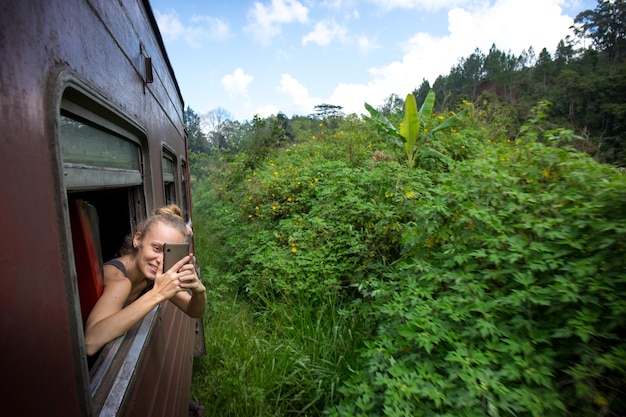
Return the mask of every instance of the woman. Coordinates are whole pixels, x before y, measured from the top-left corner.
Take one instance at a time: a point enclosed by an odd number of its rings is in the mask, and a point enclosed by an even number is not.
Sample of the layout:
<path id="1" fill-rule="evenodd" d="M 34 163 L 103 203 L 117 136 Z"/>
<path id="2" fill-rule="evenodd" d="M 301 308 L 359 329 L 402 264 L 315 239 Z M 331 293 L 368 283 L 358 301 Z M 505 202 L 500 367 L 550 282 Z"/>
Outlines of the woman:
<path id="1" fill-rule="evenodd" d="M 85 339 L 87 354 L 91 356 L 97 353 L 107 343 L 124 334 L 144 317 L 156 306 L 165 300 L 169 300 L 190 317 L 198 318 L 203 315 L 206 307 L 206 289 L 198 278 L 191 254 L 183 258 L 168 271 L 163 271 L 163 245 L 167 242 L 185 242 L 188 234 L 187 226 L 180 215 L 180 208 L 170 205 L 140 224 L 136 233 L 127 237 L 121 250 L 122 256 L 105 263 L 103 267 L 104 281 L 104 291 L 89 315 L 85 325 Z"/>

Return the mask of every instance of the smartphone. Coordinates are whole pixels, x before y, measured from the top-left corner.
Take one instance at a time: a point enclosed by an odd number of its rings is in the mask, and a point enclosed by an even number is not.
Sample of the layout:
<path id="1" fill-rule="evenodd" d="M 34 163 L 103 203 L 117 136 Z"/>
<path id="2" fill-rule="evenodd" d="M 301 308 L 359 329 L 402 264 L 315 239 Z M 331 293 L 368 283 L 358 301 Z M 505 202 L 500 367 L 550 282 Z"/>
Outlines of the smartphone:
<path id="1" fill-rule="evenodd" d="M 163 272 L 167 271 L 173 266 L 181 259 L 188 255 L 189 255 L 189 243 L 186 242 L 182 243 L 175 243 L 165 242 L 163 248 Z"/>

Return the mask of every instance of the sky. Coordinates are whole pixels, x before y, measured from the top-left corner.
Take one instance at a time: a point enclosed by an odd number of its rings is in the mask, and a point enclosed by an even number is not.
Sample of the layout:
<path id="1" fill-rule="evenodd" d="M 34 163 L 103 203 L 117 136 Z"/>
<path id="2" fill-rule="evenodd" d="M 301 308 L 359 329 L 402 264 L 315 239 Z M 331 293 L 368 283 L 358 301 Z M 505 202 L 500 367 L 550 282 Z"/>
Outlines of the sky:
<path id="1" fill-rule="evenodd" d="M 439 75 L 448 75 L 452 67 L 478 49 L 486 55 L 494 43 L 498 50 L 517 56 L 533 47 L 536 57 L 544 47 L 553 55 L 559 41 L 574 35 L 570 27 L 579 11 L 596 8 L 598 0 L 150 0 L 185 103 L 199 116 L 218 109 L 239 121 L 253 120 L 254 114 L 264 118 L 280 112 L 288 116 L 313 114 L 315 105 L 326 104 L 341 106 L 344 114 L 366 114 L 364 102 L 378 108 L 393 93 L 403 98 L 427 80 L 431 86 Z"/>

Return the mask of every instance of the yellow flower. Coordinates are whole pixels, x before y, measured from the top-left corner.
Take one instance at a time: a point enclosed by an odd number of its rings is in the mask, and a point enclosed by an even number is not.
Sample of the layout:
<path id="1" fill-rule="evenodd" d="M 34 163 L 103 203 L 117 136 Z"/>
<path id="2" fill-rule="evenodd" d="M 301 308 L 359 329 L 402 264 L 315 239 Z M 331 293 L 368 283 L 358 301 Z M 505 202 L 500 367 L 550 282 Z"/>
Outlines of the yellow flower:
<path id="1" fill-rule="evenodd" d="M 296 253 L 297 251 L 296 247 L 292 247 L 291 250 L 292 253 Z"/>
<path id="2" fill-rule="evenodd" d="M 444 120 L 444 116 L 440 115 L 439 117 L 438 115 L 438 120 Z"/>
<path id="3" fill-rule="evenodd" d="M 465 145 L 461 145 L 461 148 L 464 149 L 466 148 Z"/>
<path id="4" fill-rule="evenodd" d="M 315 178 L 314 181 L 317 182 L 320 180 L 317 178 Z"/>
<path id="5" fill-rule="evenodd" d="M 292 200 L 292 198 L 290 197 L 286 200 L 289 202 L 293 201 Z"/>
<path id="6" fill-rule="evenodd" d="M 313 139 L 311 140 L 316 140 L 316 136 L 314 135 L 313 134 L 311 138 Z"/>
<path id="7" fill-rule="evenodd" d="M 252 180 L 253 179 L 249 178 L 248 177 L 247 182 L 252 182 Z"/>
<path id="8" fill-rule="evenodd" d="M 253 198 L 253 197 L 251 194 L 248 198 L 249 201 L 250 199 L 250 202 Z"/>
<path id="9" fill-rule="evenodd" d="M 278 171 L 274 171 L 273 175 L 274 173 L 274 176 L 278 176 L 279 172 Z"/>

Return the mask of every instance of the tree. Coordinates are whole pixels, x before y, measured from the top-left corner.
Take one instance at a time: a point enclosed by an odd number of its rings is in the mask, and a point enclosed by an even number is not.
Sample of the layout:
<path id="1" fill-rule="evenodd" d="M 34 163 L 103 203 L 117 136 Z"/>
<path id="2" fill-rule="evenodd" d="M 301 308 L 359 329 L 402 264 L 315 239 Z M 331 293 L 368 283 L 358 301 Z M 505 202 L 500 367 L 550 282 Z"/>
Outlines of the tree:
<path id="1" fill-rule="evenodd" d="M 188 106 L 184 112 L 183 119 L 188 135 L 188 149 L 192 151 L 205 153 L 209 153 L 210 147 L 206 136 L 202 130 L 201 125 L 201 118 Z"/>
<path id="2" fill-rule="evenodd" d="M 558 43 L 555 54 L 555 61 L 557 69 L 557 73 L 564 69 L 566 65 L 570 64 L 574 58 L 574 47 L 571 39 L 568 35 L 565 40 L 562 40 Z"/>
<path id="3" fill-rule="evenodd" d="M 214 148 L 221 149 L 225 148 L 228 141 L 225 128 L 228 121 L 232 120 L 232 116 L 226 109 L 219 107 L 208 112 L 200 117 L 200 124 L 203 131 L 207 134 L 210 141 L 210 146 Z"/>
<path id="4" fill-rule="evenodd" d="M 582 38 L 588 38 L 592 40 L 594 46 L 602 52 L 606 52 L 611 59 L 620 60 L 626 50 L 626 0 L 599 0 L 598 4 L 594 10 L 586 10 L 578 14 L 575 19 L 572 27 L 576 35 Z"/>
<path id="5" fill-rule="evenodd" d="M 386 98 L 383 104 L 380 108 L 381 113 L 385 116 L 388 117 L 394 114 L 398 114 L 402 112 L 404 106 L 404 102 L 397 94 L 393 93 L 388 97 Z"/>
<path id="6" fill-rule="evenodd" d="M 446 164 L 449 162 L 449 158 L 428 146 L 428 142 L 436 132 L 453 127 L 468 114 L 466 109 L 433 127 L 428 125 L 435 102 L 435 93 L 431 89 L 418 111 L 417 104 L 415 97 L 412 93 L 408 94 L 404 102 L 405 104 L 404 119 L 397 129 L 388 119 L 366 102 L 365 107 L 371 116 L 364 116 L 365 120 L 377 129 L 393 143 L 405 152 L 409 168 L 414 168 L 419 161 L 429 158 L 434 158 Z"/>
<path id="7" fill-rule="evenodd" d="M 552 58 L 550 54 L 545 47 L 541 51 L 538 58 L 535 68 L 535 76 L 537 80 L 541 82 L 541 91 L 546 90 L 547 80 L 552 78 L 553 71 L 553 66 L 554 66 Z"/>
<path id="8" fill-rule="evenodd" d="M 463 73 L 463 77 L 465 81 L 464 89 L 469 95 L 472 100 L 475 100 L 478 86 L 485 76 L 484 63 L 485 65 L 485 55 L 477 48 L 468 58 L 463 60 L 461 66 Z"/>
<path id="9" fill-rule="evenodd" d="M 324 120 L 325 119 L 336 117 L 341 117 L 344 115 L 342 111 L 343 107 L 338 105 L 325 104 L 321 104 L 314 107 L 315 112 L 313 115 L 313 117 Z"/>
<path id="10" fill-rule="evenodd" d="M 415 97 L 417 102 L 419 103 L 423 103 L 431 90 L 432 90 L 430 85 L 428 81 L 425 79 L 423 79 L 421 84 L 419 88 L 413 91 L 413 93 L 412 93 Z"/>

